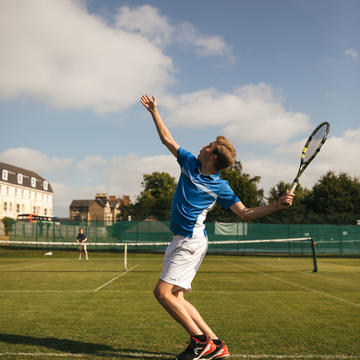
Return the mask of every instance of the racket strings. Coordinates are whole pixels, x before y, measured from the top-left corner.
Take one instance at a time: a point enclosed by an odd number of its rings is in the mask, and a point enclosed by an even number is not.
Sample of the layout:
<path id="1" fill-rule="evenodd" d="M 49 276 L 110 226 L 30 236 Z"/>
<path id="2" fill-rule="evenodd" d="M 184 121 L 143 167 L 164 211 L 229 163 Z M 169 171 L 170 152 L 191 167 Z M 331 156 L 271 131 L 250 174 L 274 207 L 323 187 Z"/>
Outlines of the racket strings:
<path id="1" fill-rule="evenodd" d="M 302 157 L 303 161 L 304 162 L 308 161 L 320 148 L 324 141 L 325 141 L 327 133 L 327 124 L 325 124 L 319 128 L 313 135 L 307 146 L 305 146 Z"/>

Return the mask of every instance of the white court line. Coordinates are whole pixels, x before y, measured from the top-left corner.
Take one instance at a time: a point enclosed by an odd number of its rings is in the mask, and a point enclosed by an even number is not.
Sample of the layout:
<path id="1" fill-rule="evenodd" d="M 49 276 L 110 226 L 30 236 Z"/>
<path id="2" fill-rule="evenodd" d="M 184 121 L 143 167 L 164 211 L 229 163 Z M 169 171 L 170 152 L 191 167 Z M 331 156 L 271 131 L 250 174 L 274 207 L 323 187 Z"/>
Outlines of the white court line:
<path id="1" fill-rule="evenodd" d="M 101 289 L 103 288 L 112 282 L 119 278 L 123 276 L 134 269 L 135 268 L 141 265 L 138 264 L 134 266 L 127 271 L 123 272 L 109 281 L 97 288 L 98 289 L 96 289 L 92 291 L 96 292 Z"/>
<path id="2" fill-rule="evenodd" d="M 14 268 L 7 269 L 5 270 L 1 269 L 0 272 L 6 272 L 17 271 L 15 270 L 30 268 L 43 265 L 46 264 L 48 264 L 48 262 L 43 262 L 45 263 L 33 264 L 35 265 L 30 265 Z"/>
<path id="3" fill-rule="evenodd" d="M 327 297 L 346 303 L 360 308 L 360 304 L 355 303 L 326 293 L 322 292 L 318 290 L 306 287 L 286 280 L 280 278 L 275 276 L 270 275 L 266 273 L 257 271 L 247 267 L 227 261 L 226 262 L 228 263 L 241 268 L 269 277 L 274 279 L 291 285 L 309 291 L 319 294 L 323 296 Z"/>
<path id="4" fill-rule="evenodd" d="M 125 357 L 144 358 L 155 359 L 153 358 L 166 359 L 173 359 L 175 355 L 165 354 L 157 354 L 141 352 L 125 352 L 103 353 L 96 353 L 92 354 L 88 353 L 31 353 L 21 352 L 15 353 L 8 352 L 4 353 L 0 353 L 0 357 L 16 356 L 19 357 L 65 357 L 69 358 L 88 357 L 115 357 L 123 358 Z M 360 355 L 345 355 L 341 354 L 335 355 L 326 355 L 304 354 L 288 355 L 266 354 L 231 354 L 231 357 L 234 357 L 244 359 L 310 359 L 333 360 L 341 360 L 360 359 Z"/>
<path id="5" fill-rule="evenodd" d="M 320 277 L 326 279 L 339 282 L 343 284 L 350 285 L 358 287 L 360 287 L 360 284 L 358 284 L 350 282 L 337 279 L 325 276 L 318 273 L 317 272 L 315 276 L 313 273 L 314 272 L 309 272 L 293 270 L 287 270 L 290 272 L 305 274 L 312 276 Z M 253 261 L 250 263 L 255 264 L 260 264 L 265 266 L 283 270 L 283 267 L 268 264 L 260 262 Z"/>

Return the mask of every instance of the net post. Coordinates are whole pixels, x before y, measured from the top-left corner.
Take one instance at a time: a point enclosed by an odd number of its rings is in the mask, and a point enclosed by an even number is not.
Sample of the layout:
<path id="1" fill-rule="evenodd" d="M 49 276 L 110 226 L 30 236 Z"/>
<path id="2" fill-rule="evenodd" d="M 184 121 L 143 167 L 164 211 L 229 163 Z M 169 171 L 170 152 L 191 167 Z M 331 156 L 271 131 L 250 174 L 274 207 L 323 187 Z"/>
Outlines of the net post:
<path id="1" fill-rule="evenodd" d="M 127 265 L 127 248 L 128 246 L 125 242 L 124 247 L 124 269 L 127 273 L 128 270 Z"/>
<path id="2" fill-rule="evenodd" d="M 311 245 L 312 251 L 313 263 L 314 269 L 313 267 L 313 272 L 318 272 L 317 262 L 316 255 L 315 247 L 316 245 L 313 237 L 311 237 Z"/>

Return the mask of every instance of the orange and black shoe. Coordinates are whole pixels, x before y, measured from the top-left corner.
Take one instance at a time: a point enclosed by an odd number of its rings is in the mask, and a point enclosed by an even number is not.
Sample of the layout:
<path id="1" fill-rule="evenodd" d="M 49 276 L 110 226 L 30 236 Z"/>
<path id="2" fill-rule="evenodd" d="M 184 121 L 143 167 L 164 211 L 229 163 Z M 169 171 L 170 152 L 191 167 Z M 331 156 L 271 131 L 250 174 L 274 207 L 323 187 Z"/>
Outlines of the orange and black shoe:
<path id="1" fill-rule="evenodd" d="M 214 352 L 215 349 L 216 351 L 216 346 L 213 342 L 209 336 L 204 337 L 206 341 L 200 341 L 193 336 L 190 337 L 190 342 L 188 346 L 181 354 L 177 355 L 176 360 L 196 360 L 204 358 L 209 354 Z"/>
<path id="2" fill-rule="evenodd" d="M 214 359 L 222 359 L 230 356 L 230 354 L 227 346 L 225 342 L 223 341 L 217 341 L 215 340 L 213 341 L 216 347 L 214 351 L 208 354 L 203 356 L 202 359 L 209 359 L 207 360 Z"/>

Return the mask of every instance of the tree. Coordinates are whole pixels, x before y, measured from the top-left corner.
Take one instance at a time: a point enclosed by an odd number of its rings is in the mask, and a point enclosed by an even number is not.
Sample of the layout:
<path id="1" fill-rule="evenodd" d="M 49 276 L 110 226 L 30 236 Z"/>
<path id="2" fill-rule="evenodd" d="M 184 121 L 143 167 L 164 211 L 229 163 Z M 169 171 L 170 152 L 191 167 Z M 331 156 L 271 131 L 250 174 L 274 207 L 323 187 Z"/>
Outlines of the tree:
<path id="1" fill-rule="evenodd" d="M 134 209 L 138 218 L 145 218 L 152 216 L 159 220 L 169 220 L 170 214 L 171 202 L 175 192 L 176 186 L 177 185 L 174 177 L 165 172 L 154 172 L 151 174 L 147 174 L 143 175 L 143 180 L 142 185 L 144 189 L 138 197 Z"/>
<path id="2" fill-rule="evenodd" d="M 6 236 L 9 235 L 10 232 L 12 228 L 12 226 L 15 222 L 16 221 L 9 217 L 4 217 L 2 220 L 3 225 L 4 223 L 5 230 L 5 234 Z"/>
<path id="3" fill-rule="evenodd" d="M 240 199 L 247 207 L 251 207 L 260 206 L 263 201 L 263 190 L 258 190 L 257 185 L 260 180 L 259 176 L 252 177 L 248 174 L 242 172 L 242 166 L 240 161 L 236 161 L 232 166 L 221 171 L 221 177 L 229 182 L 229 184 Z M 214 221 L 233 222 L 240 221 L 239 217 L 234 214 L 230 211 L 223 209 L 220 205 L 216 205 L 213 211 L 209 212 L 207 219 L 208 222 Z"/>
<path id="4" fill-rule="evenodd" d="M 359 206 L 360 202 L 360 181 L 356 178 L 351 178 L 347 173 L 341 173 L 337 175 L 330 171 L 320 179 L 314 186 L 311 192 L 305 197 L 304 202 L 308 212 L 307 223 L 314 223 L 345 224 L 351 224 L 355 225 L 358 218 L 360 218 L 360 210 Z"/>

